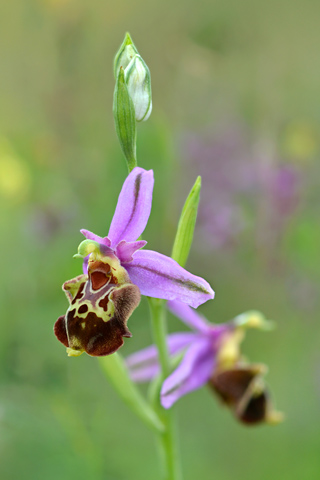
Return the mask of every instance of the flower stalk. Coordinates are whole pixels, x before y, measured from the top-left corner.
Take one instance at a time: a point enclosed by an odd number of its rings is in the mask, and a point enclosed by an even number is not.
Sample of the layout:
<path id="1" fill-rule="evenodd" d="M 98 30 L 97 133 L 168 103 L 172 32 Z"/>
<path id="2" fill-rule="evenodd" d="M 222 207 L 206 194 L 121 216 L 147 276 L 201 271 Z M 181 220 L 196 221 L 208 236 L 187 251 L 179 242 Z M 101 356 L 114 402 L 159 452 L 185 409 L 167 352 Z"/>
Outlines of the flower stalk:
<path id="1" fill-rule="evenodd" d="M 172 257 L 180 266 L 184 266 L 187 260 L 192 243 L 200 196 L 201 184 L 201 177 L 198 177 L 187 198 L 182 211 L 179 221 L 176 235 L 172 252 Z M 182 480 L 182 474 L 177 432 L 176 420 L 174 414 L 174 410 L 164 409 L 160 403 L 160 395 L 157 396 L 158 407 L 162 420 L 165 425 L 165 430 L 161 436 L 161 447 L 163 462 L 165 467 L 164 476 L 164 480 Z M 166 307 L 163 300 L 148 297 L 150 309 L 154 341 L 158 351 L 158 357 L 161 370 L 160 376 L 162 383 L 171 373 L 171 362 L 168 349 L 167 338 Z"/>
<path id="2" fill-rule="evenodd" d="M 173 409 L 169 410 L 165 410 L 160 404 L 160 399 L 158 395 L 157 403 L 158 411 L 165 428 L 164 432 L 159 435 L 161 453 L 163 468 L 163 480 L 182 480 L 182 475 L 180 458 L 177 435 L 176 423 Z M 163 299 L 148 298 L 150 310 L 154 340 L 158 350 L 159 361 L 161 368 L 161 376 L 162 382 L 171 372 L 170 360 L 166 338 L 167 334 L 166 311 Z"/>

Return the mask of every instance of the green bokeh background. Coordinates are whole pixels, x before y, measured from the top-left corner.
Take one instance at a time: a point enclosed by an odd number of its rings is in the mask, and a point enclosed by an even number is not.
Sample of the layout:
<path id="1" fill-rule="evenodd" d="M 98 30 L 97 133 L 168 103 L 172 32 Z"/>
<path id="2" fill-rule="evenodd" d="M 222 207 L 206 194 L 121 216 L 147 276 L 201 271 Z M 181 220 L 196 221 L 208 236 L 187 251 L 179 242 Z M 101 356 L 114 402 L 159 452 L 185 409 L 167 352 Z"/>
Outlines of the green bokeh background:
<path id="1" fill-rule="evenodd" d="M 214 249 L 206 248 L 198 231 L 188 264 L 189 270 L 207 278 L 216 292 L 216 299 L 200 309 L 213 321 L 222 322 L 247 309 L 257 308 L 276 321 L 279 329 L 271 333 L 250 332 L 242 348 L 251 360 L 268 363 L 270 370 L 267 378 L 279 409 L 285 412 L 286 422 L 276 427 L 246 428 L 236 423 L 229 411 L 222 409 L 206 388 L 182 398 L 177 406 L 185 479 L 254 480 L 285 480 L 318 479 L 320 474 L 320 425 L 319 281 L 320 277 L 319 172 L 320 93 L 319 32 L 320 5 L 316 0 L 249 0 L 161 1 L 14 0 L 0 5 L 0 162 L 1 248 L 0 399 L 0 474 L 2 479 L 155 480 L 160 478 L 156 448 L 152 435 L 123 405 L 104 378 L 94 357 L 68 358 L 52 332 L 53 323 L 67 308 L 60 284 L 80 273 L 80 262 L 71 258 L 82 238 L 78 229 L 86 228 L 105 236 L 127 170 L 113 128 L 112 107 L 113 86 L 112 59 L 128 29 L 151 71 L 154 109 L 148 122 L 138 126 L 138 156 L 140 166 L 154 169 L 156 181 L 151 219 L 144 234 L 150 248 L 169 255 L 182 203 L 194 179 L 185 163 L 184 144 L 188 131 L 200 136 L 219 131 L 220 126 L 236 119 L 246 126 L 251 146 L 270 144 L 275 157 L 292 163 L 299 173 L 301 186 L 299 205 L 290 216 L 275 245 L 268 244 L 267 225 L 260 225 L 260 241 L 256 234 L 260 217 L 255 215 L 238 243 Z M 134 338 L 126 341 L 121 353 L 128 354 L 152 342 L 145 300 L 128 322 Z M 178 321 L 170 317 L 170 331 L 183 328 Z M 266 201 L 256 193 L 255 202 Z"/>

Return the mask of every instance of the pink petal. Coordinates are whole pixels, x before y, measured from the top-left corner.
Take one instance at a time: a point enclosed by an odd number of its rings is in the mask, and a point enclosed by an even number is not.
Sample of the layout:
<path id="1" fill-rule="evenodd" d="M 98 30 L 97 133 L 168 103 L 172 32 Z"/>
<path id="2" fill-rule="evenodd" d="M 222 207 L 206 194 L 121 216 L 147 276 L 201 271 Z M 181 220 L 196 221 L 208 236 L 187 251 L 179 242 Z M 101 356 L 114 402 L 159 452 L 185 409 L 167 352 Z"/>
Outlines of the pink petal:
<path id="1" fill-rule="evenodd" d="M 147 171 L 136 166 L 128 176 L 124 183 L 118 199 L 117 206 L 111 224 L 108 236 L 111 240 L 113 246 L 115 246 L 122 240 L 129 242 L 135 241 L 141 235 L 145 228 L 150 215 L 152 200 L 152 195 L 154 182 L 152 170 Z"/>
<path id="2" fill-rule="evenodd" d="M 193 309 L 187 305 L 183 303 L 176 301 L 169 301 L 167 304 L 168 309 L 176 316 L 182 320 L 186 324 L 192 328 L 197 330 L 207 335 L 213 327 L 205 318 Z"/>
<path id="3" fill-rule="evenodd" d="M 111 246 L 111 242 L 109 238 L 107 237 L 101 237 L 85 229 L 81 229 L 80 231 L 87 239 L 95 241 L 100 244 L 110 247 Z"/>
<path id="4" fill-rule="evenodd" d="M 147 243 L 146 241 L 142 240 L 134 242 L 127 242 L 123 240 L 117 245 L 116 250 L 116 254 L 119 259 L 122 263 L 128 263 L 132 262 L 133 258 L 133 254 L 138 250 L 144 247 Z"/>
<path id="5" fill-rule="evenodd" d="M 139 287 L 142 295 L 171 300 L 177 300 L 195 307 L 214 297 L 214 293 L 209 284 L 205 280 L 190 273 L 181 267 L 172 259 L 155 251 L 145 250 L 135 252 L 132 262 L 124 265 L 129 274 L 131 281 Z"/>
<path id="6" fill-rule="evenodd" d="M 207 383 L 213 372 L 215 360 L 213 351 L 211 346 L 211 342 L 207 339 L 201 338 L 191 345 L 177 369 L 164 381 L 161 392 L 161 403 L 164 408 L 169 408 L 182 396 L 194 390 L 198 389 Z"/>
<path id="7" fill-rule="evenodd" d="M 132 380 L 136 382 L 145 382 L 150 380 L 156 376 L 159 372 L 158 352 L 155 345 L 152 345 L 142 350 L 138 351 L 127 357 L 126 361 Z M 192 333 L 187 332 L 185 333 L 176 333 L 172 334 L 167 337 L 169 353 L 173 355 L 189 345 L 191 343 L 197 339 L 197 335 Z"/>

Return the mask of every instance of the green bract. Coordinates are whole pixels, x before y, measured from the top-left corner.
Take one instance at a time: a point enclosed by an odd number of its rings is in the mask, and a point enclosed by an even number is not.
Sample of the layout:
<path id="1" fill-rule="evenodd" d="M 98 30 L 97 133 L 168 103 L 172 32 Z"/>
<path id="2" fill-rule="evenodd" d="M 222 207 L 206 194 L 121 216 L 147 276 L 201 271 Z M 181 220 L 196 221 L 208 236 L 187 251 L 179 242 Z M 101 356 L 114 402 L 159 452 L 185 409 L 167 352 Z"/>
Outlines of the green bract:
<path id="1" fill-rule="evenodd" d="M 131 100 L 125 80 L 124 71 L 121 66 L 118 74 L 114 93 L 113 110 L 116 130 L 120 143 L 122 149 L 128 164 L 129 172 L 133 170 L 133 168 L 137 166 L 136 153 L 136 128 L 135 111 L 132 99 Z"/>
<path id="2" fill-rule="evenodd" d="M 175 260 L 182 266 L 184 266 L 187 260 L 192 243 L 198 208 L 201 186 L 201 178 L 199 175 L 188 196 L 184 205 L 180 218 L 177 231 L 171 256 Z"/>

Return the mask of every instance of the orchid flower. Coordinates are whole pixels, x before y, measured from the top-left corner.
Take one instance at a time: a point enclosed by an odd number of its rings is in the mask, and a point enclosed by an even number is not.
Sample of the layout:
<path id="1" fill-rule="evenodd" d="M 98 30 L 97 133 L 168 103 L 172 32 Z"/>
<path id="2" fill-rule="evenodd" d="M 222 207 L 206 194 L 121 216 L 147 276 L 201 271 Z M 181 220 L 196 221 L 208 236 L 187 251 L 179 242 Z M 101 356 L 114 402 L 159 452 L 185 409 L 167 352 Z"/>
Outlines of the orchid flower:
<path id="1" fill-rule="evenodd" d="M 222 401 L 231 408 L 237 419 L 248 424 L 254 424 L 262 422 L 275 423 L 281 419 L 281 414 L 272 410 L 269 393 L 263 381 L 263 376 L 266 372 L 266 366 L 259 364 L 251 364 L 244 360 L 240 353 L 240 344 L 244 336 L 245 328 L 251 327 L 265 329 L 271 329 L 271 323 L 265 320 L 259 312 L 251 311 L 238 316 L 231 322 L 213 325 L 197 312 L 186 305 L 176 301 L 171 301 L 167 303 L 169 309 L 186 324 L 192 328 L 193 332 L 187 332 L 170 334 L 167 338 L 168 348 L 171 357 L 183 354 L 181 362 L 171 375 L 166 378 L 161 389 L 161 403 L 163 407 L 168 409 L 181 397 L 188 393 L 198 389 L 204 385 L 209 384 Z M 132 379 L 137 382 L 143 382 L 151 380 L 160 373 L 157 350 L 153 345 L 131 355 L 127 359 L 127 364 Z"/>
<path id="2" fill-rule="evenodd" d="M 203 279 L 191 274 L 170 258 L 157 252 L 148 250 L 140 250 L 148 242 L 138 239 L 145 229 L 151 210 L 153 183 L 153 171 L 135 167 L 125 181 L 120 194 L 114 216 L 107 237 L 100 237 L 87 230 L 80 230 L 86 238 L 79 246 L 77 256 L 84 259 L 83 268 L 84 274 L 64 283 L 63 287 L 70 304 L 66 314 L 60 317 L 55 324 L 54 331 L 59 341 L 65 345 L 69 356 L 77 356 L 84 352 L 94 356 L 104 356 L 115 352 L 123 343 L 123 337 L 130 337 L 131 334 L 127 327 L 127 320 L 140 301 L 140 294 L 161 299 L 180 301 L 195 307 L 214 297 L 214 293 L 209 284 Z"/>

